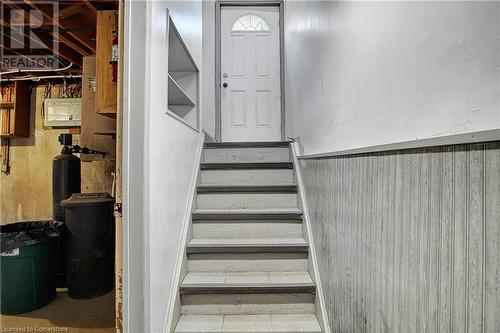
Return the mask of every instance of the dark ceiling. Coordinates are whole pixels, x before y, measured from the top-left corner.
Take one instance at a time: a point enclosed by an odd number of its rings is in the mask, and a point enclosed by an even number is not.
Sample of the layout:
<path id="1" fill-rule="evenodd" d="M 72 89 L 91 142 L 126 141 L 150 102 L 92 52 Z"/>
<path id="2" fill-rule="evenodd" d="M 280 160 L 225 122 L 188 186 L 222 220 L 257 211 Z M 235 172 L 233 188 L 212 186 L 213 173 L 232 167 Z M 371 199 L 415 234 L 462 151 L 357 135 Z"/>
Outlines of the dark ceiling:
<path id="1" fill-rule="evenodd" d="M 0 11 L 0 21 L 3 37 L 1 41 L 2 55 L 11 55 L 20 57 L 34 55 L 53 56 L 59 63 L 59 68 L 64 68 L 73 62 L 73 66 L 65 73 L 76 74 L 81 73 L 82 63 L 82 57 L 95 54 L 96 42 L 96 15 L 98 10 L 117 9 L 118 0 L 51 1 L 43 0 L 2 0 Z M 10 70 L 2 60 L 1 65 L 1 71 Z"/>

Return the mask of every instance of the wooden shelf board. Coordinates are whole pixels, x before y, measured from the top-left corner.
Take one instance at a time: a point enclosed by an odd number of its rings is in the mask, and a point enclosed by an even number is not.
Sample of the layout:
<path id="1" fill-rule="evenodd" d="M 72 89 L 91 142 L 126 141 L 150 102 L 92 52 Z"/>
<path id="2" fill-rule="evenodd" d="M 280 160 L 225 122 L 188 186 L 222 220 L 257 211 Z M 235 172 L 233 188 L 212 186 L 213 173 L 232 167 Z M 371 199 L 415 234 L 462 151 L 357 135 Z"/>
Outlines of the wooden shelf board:
<path id="1" fill-rule="evenodd" d="M 28 138 L 29 136 L 22 135 L 10 134 L 0 134 L 0 138 L 6 139 L 15 138 Z"/>
<path id="2" fill-rule="evenodd" d="M 187 106 L 194 107 L 195 103 L 191 100 L 178 84 L 177 84 L 173 78 L 169 75 L 168 78 L 168 103 L 169 107 L 172 106 Z"/>
<path id="3" fill-rule="evenodd" d="M 0 134 L 0 138 L 4 139 L 15 138 L 16 136 L 12 134 Z"/>
<path id="4" fill-rule="evenodd" d="M 97 114 L 108 117 L 109 118 L 116 119 L 116 112 L 96 112 Z"/>
<path id="5" fill-rule="evenodd" d="M 110 136 L 114 139 L 116 138 L 116 131 L 111 131 L 113 132 L 94 132 L 93 134 L 97 135 Z"/>
<path id="6" fill-rule="evenodd" d="M 1 108 L 15 108 L 15 104 L 11 102 L 2 102 L 0 105 Z"/>

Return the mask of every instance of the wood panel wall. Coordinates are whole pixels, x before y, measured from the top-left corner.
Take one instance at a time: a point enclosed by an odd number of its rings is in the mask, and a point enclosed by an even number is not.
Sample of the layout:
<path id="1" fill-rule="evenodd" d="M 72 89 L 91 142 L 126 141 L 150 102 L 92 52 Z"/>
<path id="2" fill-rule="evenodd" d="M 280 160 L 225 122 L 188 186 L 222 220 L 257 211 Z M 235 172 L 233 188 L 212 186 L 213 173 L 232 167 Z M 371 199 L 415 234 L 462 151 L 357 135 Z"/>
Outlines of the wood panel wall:
<path id="1" fill-rule="evenodd" d="M 324 289 L 330 324 L 334 332 L 500 332 L 500 142 L 484 144 L 462 145 L 381 153 L 301 160 L 301 164 L 321 278 Z"/>

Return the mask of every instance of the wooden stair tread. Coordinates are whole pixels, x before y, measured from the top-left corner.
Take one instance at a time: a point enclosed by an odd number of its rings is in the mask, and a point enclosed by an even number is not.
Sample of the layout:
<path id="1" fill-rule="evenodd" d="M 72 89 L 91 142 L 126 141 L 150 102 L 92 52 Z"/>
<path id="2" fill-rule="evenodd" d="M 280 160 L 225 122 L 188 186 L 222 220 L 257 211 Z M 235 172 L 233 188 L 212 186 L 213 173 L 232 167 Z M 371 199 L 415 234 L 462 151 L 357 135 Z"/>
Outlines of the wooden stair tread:
<path id="1" fill-rule="evenodd" d="M 183 284 L 230 284 L 241 283 L 246 284 L 253 283 L 251 284 L 260 283 L 284 283 L 307 284 L 312 284 L 313 282 L 308 271 L 266 271 L 244 272 L 220 271 L 222 272 L 200 272 L 196 271 L 192 272 L 190 270 L 183 279 Z"/>
<path id="2" fill-rule="evenodd" d="M 174 333 L 203 333 L 201 332 L 222 333 L 256 332 L 265 333 L 288 333 L 292 332 L 303 333 L 318 333 L 322 332 L 318 321 L 315 314 L 272 314 L 254 315 L 250 314 L 240 315 L 193 315 L 183 314 L 180 318 Z"/>

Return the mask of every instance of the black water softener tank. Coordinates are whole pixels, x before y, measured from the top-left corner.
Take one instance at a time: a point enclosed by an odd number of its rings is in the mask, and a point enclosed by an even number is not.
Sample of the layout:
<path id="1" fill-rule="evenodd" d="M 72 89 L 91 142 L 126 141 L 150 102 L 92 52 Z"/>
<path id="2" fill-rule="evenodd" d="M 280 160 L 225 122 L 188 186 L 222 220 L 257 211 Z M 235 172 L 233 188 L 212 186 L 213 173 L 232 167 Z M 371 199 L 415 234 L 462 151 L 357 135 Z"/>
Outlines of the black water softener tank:
<path id="1" fill-rule="evenodd" d="M 113 209 L 115 199 L 107 193 L 78 193 L 72 195 L 69 199 L 63 200 L 61 205 L 65 207 L 65 215 L 67 231 L 67 239 L 66 248 L 68 280 L 68 295 L 73 298 L 93 298 L 104 294 L 112 290 L 114 279 L 114 255 L 115 231 Z"/>
<path id="2" fill-rule="evenodd" d="M 60 155 L 56 156 L 53 160 L 52 171 L 53 220 L 63 222 L 65 222 L 64 209 L 61 205 L 61 201 L 70 197 L 73 193 L 77 193 L 81 192 L 81 163 L 80 158 L 72 154 L 71 146 L 72 146 L 72 134 L 60 134 L 59 141 L 63 148 Z M 56 286 L 59 287 L 67 287 L 66 274 L 65 235 L 65 228 L 63 228 L 57 249 Z"/>
<path id="3" fill-rule="evenodd" d="M 74 193 L 81 193 L 81 159 L 71 153 L 72 138 L 72 134 L 61 134 L 59 137 L 59 142 L 64 146 L 60 154 L 53 159 L 52 177 L 53 185 L 53 220 L 64 222 L 64 209 L 61 205 L 61 201 L 67 199 Z"/>

